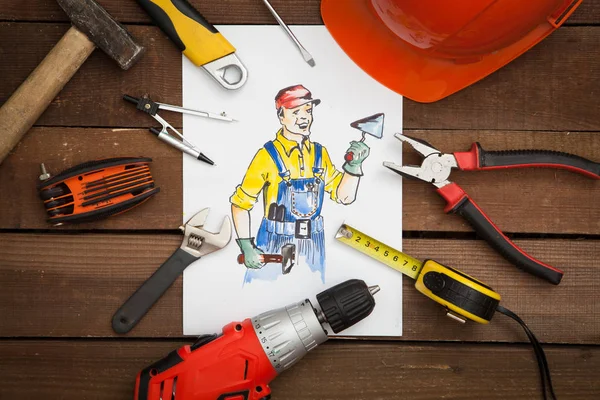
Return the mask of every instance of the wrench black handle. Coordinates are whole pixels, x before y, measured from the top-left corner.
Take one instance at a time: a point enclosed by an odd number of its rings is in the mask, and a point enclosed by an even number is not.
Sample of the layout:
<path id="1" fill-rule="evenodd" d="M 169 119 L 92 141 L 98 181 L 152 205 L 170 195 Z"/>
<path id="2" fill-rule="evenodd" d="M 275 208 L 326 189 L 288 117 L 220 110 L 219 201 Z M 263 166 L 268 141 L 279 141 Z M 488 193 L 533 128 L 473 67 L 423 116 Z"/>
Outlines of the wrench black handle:
<path id="1" fill-rule="evenodd" d="M 484 240 L 507 260 L 522 270 L 556 285 L 560 284 L 563 274 L 563 272 L 532 257 L 510 240 L 489 218 L 469 196 L 454 182 L 439 189 L 438 193 L 445 198 L 448 204 L 445 211 L 458 214 L 466 220 Z"/>
<path id="2" fill-rule="evenodd" d="M 112 321 L 113 330 L 117 333 L 123 334 L 129 332 L 143 317 L 182 273 L 184 269 L 199 258 L 179 248 L 154 272 L 120 308 L 114 315 Z"/>
<path id="3" fill-rule="evenodd" d="M 453 153 L 461 170 L 486 170 L 512 168 L 542 167 L 547 168 L 564 169 L 587 176 L 593 179 L 600 179 L 600 163 L 595 162 L 579 156 L 563 152 L 543 150 L 520 150 L 498 151 L 485 151 L 477 141 L 472 146 L 470 151 Z"/>

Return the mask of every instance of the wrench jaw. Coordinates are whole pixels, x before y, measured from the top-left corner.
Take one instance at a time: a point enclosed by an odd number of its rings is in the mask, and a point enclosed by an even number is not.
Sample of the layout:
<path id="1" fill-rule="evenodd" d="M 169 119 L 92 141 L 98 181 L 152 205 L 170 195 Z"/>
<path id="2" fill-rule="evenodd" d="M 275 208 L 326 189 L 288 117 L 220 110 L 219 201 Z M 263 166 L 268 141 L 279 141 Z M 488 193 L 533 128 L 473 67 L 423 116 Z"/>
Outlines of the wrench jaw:
<path id="1" fill-rule="evenodd" d="M 182 227 L 184 232 L 184 238 L 180 248 L 190 254 L 198 258 L 224 248 L 230 242 L 232 234 L 231 219 L 227 216 L 223 219 L 219 232 L 215 233 L 204 230 L 203 226 L 211 209 L 205 208 L 196 214 Z"/>
<path id="2" fill-rule="evenodd" d="M 193 217 L 188 220 L 185 225 L 186 229 L 189 225 L 190 226 L 198 228 L 202 227 L 206 221 L 210 211 L 210 208 L 205 208 L 200 211 L 196 213 Z"/>
<path id="3" fill-rule="evenodd" d="M 241 61 L 234 52 L 228 55 L 203 65 L 202 67 L 223 87 L 230 90 L 238 89 L 246 83 L 248 76 L 248 71 Z"/>
<path id="4" fill-rule="evenodd" d="M 211 253 L 221 249 L 228 245 L 231 240 L 232 233 L 231 222 L 230 218 L 227 215 L 223 220 L 219 233 L 208 232 L 203 229 L 200 229 L 204 241 L 199 251 L 199 256 L 203 256 Z"/>

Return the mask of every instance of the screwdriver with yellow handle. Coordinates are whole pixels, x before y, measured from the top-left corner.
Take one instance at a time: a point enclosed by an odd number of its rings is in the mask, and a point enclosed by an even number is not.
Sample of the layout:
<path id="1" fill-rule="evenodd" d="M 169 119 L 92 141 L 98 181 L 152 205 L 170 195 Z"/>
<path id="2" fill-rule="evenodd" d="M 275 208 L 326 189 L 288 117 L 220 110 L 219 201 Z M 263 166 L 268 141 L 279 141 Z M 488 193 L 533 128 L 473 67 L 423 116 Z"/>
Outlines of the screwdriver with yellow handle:
<path id="1" fill-rule="evenodd" d="M 248 74 L 247 70 L 235 53 L 235 47 L 186 0 L 136 0 L 140 5 L 150 16 L 154 22 L 177 46 L 192 63 L 203 68 L 210 75 L 222 86 L 227 89 L 238 89 L 246 82 Z"/>
<path id="2" fill-rule="evenodd" d="M 417 281 L 415 285 L 417 290 L 446 308 L 448 317 L 463 323 L 468 319 L 483 324 L 488 324 L 496 311 L 507 316 L 517 322 L 523 329 L 532 345 L 540 374 L 541 387 L 544 400 L 549 398 L 556 400 L 549 368 L 545 352 L 533 332 L 519 316 L 510 310 L 500 305 L 500 295 L 487 285 L 459 271 L 432 260 L 421 261 L 397 250 L 344 223 L 335 234 L 337 240 L 390 267 Z"/>

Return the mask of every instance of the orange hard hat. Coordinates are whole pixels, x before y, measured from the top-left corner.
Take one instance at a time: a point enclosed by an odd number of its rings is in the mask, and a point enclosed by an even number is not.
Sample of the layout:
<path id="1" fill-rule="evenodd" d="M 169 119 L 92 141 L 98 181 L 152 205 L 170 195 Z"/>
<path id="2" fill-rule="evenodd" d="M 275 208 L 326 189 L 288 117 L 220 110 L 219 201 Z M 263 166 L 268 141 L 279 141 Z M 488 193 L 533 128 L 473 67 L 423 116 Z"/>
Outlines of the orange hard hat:
<path id="1" fill-rule="evenodd" d="M 543 39 L 560 26 L 580 4 L 582 0 L 364 0 L 322 0 L 321 7 L 322 18 L 331 35 L 354 62 L 375 79 L 389 88 L 411 99 L 421 102 L 433 102 L 452 94 L 481 79 L 513 60 Z"/>

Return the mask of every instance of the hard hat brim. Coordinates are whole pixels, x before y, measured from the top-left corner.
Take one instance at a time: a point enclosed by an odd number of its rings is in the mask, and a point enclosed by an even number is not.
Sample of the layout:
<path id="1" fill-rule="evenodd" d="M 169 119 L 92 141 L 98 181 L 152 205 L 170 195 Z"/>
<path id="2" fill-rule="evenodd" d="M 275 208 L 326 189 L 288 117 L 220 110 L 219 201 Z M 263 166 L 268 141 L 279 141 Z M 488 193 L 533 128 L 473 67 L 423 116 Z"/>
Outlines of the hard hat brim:
<path id="1" fill-rule="evenodd" d="M 446 97 L 480 80 L 513 60 L 550 34 L 558 27 L 547 22 L 541 23 L 520 40 L 493 53 L 487 54 L 470 63 L 457 63 L 452 59 L 436 57 L 419 52 L 388 29 L 373 9 L 370 1 L 360 0 L 321 0 L 321 14 L 327 28 L 337 43 L 356 64 L 373 78 L 390 89 L 410 99 L 425 103 L 433 102 Z"/>

